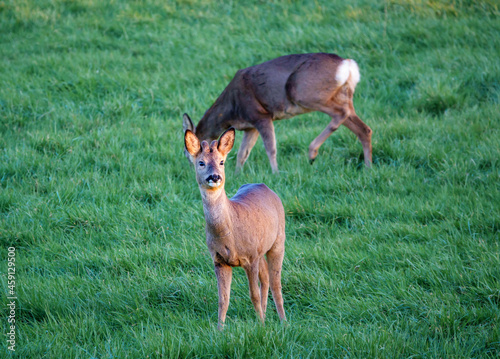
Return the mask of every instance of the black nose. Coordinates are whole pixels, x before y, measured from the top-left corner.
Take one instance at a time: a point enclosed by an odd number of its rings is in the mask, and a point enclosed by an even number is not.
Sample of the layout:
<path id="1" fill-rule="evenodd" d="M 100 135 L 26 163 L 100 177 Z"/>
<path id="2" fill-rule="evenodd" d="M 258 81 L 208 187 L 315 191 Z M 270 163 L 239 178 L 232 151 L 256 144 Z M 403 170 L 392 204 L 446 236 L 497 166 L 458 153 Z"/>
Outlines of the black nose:
<path id="1" fill-rule="evenodd" d="M 208 182 L 210 181 L 217 182 L 222 180 L 222 177 L 220 175 L 214 174 L 207 177 L 206 181 Z"/>

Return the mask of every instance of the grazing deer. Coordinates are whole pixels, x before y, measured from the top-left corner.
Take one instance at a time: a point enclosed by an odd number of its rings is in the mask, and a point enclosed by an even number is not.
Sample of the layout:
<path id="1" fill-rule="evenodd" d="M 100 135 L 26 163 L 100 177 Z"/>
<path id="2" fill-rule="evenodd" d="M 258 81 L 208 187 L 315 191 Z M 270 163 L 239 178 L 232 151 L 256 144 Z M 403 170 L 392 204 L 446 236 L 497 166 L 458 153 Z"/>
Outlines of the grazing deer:
<path id="1" fill-rule="evenodd" d="M 319 111 L 327 114 L 331 117 L 331 121 L 318 137 L 313 140 L 309 147 L 309 158 L 312 164 L 318 153 L 318 149 L 333 132 L 342 124 L 356 134 L 363 146 L 365 165 L 370 168 L 372 162 L 371 129 L 356 115 L 353 105 L 353 95 L 360 78 L 358 66 L 354 60 L 344 59 L 334 54 L 316 53 L 312 54 L 299 54 L 284 56 L 238 71 L 232 80 L 215 102 L 206 112 L 196 127 L 186 113 L 183 117 L 183 131 L 189 130 L 195 133 L 199 138 L 211 141 L 218 138 L 219 134 L 230 127 L 244 131 L 243 139 L 237 155 L 236 173 L 240 171 L 257 140 L 260 132 L 273 172 L 278 172 L 276 142 L 273 121 L 293 117 L 297 115 L 314 111 Z"/>
<path id="2" fill-rule="evenodd" d="M 283 205 L 279 197 L 264 184 L 244 184 L 231 199 L 227 198 L 224 188 L 225 181 L 224 162 L 234 143 L 235 130 L 231 128 L 222 134 L 219 140 L 214 140 L 210 144 L 206 141 L 200 142 L 197 136 L 188 129 L 185 133 L 185 147 L 195 165 L 196 177 L 201 194 L 206 223 L 206 242 L 214 264 L 218 287 L 218 328 L 223 328 L 229 303 L 232 274 L 232 267 L 242 266 L 248 278 L 251 301 L 260 320 L 264 323 L 269 287 L 269 284 L 280 320 L 286 320 L 281 289 L 281 272 L 284 255 L 285 235 L 285 217 Z"/>

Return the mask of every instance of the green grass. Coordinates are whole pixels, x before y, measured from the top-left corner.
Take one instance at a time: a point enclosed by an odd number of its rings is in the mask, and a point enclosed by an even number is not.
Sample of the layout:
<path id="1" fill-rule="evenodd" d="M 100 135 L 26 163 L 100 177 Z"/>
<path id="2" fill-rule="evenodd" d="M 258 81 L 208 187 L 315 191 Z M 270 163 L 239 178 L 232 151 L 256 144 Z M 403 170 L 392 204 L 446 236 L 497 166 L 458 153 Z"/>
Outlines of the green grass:
<path id="1" fill-rule="evenodd" d="M 0 342 L 1 357 L 36 358 L 284 357 L 293 358 L 496 358 L 500 353 L 500 112 L 500 34 L 499 7 L 496 1 L 439 0 L 335 1 L 251 1 L 241 2 L 190 1 L 0 0 L 0 213 L 2 333 L 7 333 L 7 247 L 16 247 L 16 353 L 8 352 L 5 337 Z M 281 196 L 287 215 L 287 243 L 282 282 L 288 325 L 281 325 L 271 301 L 265 327 L 257 324 L 243 270 L 235 270 L 226 331 L 217 332 L 217 285 L 205 243 L 202 205 L 193 170 L 183 156 L 182 112 L 188 112 L 197 123 L 237 70 L 287 53 L 332 52 L 358 61 L 362 76 L 355 95 L 356 112 L 373 130 L 374 167 L 370 172 L 363 169 L 361 145 L 345 127 L 328 138 L 313 166 L 308 165 L 307 146 L 328 123 L 328 116 L 316 112 L 276 123 L 280 176 L 273 176 L 260 139 L 240 176 L 234 176 L 236 150 L 228 158 L 227 191 L 231 196 L 243 183 L 264 182 Z"/>

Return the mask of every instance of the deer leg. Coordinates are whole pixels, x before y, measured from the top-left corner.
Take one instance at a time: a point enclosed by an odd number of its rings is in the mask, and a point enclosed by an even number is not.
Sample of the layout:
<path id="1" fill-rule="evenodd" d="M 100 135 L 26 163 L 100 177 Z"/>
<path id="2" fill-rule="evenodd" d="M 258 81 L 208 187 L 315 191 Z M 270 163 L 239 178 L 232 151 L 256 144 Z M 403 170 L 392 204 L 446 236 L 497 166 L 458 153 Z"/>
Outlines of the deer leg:
<path id="1" fill-rule="evenodd" d="M 280 320 L 286 321 L 286 317 L 284 309 L 284 305 L 282 293 L 281 278 L 281 274 L 282 266 L 284 255 L 284 240 L 282 245 L 278 246 L 271 249 L 267 254 L 267 258 L 271 290 L 273 298 Z"/>
<path id="2" fill-rule="evenodd" d="M 260 294 L 261 298 L 261 306 L 264 318 L 266 313 L 268 296 L 269 286 L 269 278 L 268 265 L 266 260 L 263 255 L 260 260 L 259 267 Z"/>
<path id="3" fill-rule="evenodd" d="M 243 267 L 247 275 L 251 300 L 257 315 L 263 324 L 264 322 L 264 318 L 261 305 L 261 296 L 260 289 L 258 284 L 259 268 L 259 260 L 254 261 L 256 262 L 250 264 Z"/>
<path id="4" fill-rule="evenodd" d="M 333 132 L 337 130 L 340 125 L 347 119 L 347 117 L 344 111 L 337 111 L 329 113 L 333 119 L 328 125 L 321 133 L 321 134 L 312 141 L 309 147 L 309 155 L 310 163 L 313 163 L 318 153 L 319 148 Z"/>
<path id="5" fill-rule="evenodd" d="M 248 129 L 244 131 L 242 142 L 238 151 L 236 169 L 236 173 L 239 173 L 241 170 L 250 153 L 258 138 L 259 133 L 256 129 Z"/>
<path id="6" fill-rule="evenodd" d="M 218 304 L 218 329 L 221 330 L 223 329 L 229 304 L 230 296 L 230 291 L 232 276 L 232 269 L 230 266 L 218 263 L 215 263 L 215 273 L 217 278 L 218 294 L 219 299 Z"/>
<path id="7" fill-rule="evenodd" d="M 265 149 L 271 165 L 273 173 L 278 173 L 278 166 L 276 158 L 277 153 L 274 126 L 271 120 L 266 120 L 261 122 L 259 127 L 257 128 L 263 140 Z"/>
<path id="8" fill-rule="evenodd" d="M 355 133 L 361 143 L 363 147 L 365 165 L 370 169 L 372 162 L 372 145 L 371 141 L 372 131 L 357 115 L 352 115 L 342 124 L 354 133 Z"/>

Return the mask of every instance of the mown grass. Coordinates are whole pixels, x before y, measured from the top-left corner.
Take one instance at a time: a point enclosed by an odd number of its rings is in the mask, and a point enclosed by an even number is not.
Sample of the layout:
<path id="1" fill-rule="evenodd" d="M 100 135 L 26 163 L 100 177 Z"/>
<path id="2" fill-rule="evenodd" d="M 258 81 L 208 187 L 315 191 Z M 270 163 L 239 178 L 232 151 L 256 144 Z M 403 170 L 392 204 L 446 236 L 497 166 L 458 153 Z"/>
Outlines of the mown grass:
<path id="1" fill-rule="evenodd" d="M 296 357 L 434 357 L 494 358 L 500 354 L 500 250 L 499 246 L 500 214 L 499 161 L 500 28 L 498 3 L 491 1 L 303 1 L 256 1 L 219 3 L 206 0 L 177 1 L 9 0 L 0 2 L 0 219 L 2 299 L 7 297 L 7 247 L 16 247 L 17 352 L 8 352 L 5 339 L 0 342 L 2 353 L 21 358 Z M 257 323 L 242 270 L 235 271 L 226 331 L 218 333 L 215 277 L 204 241 L 204 218 L 194 175 L 183 155 L 182 112 L 198 120 L 238 69 L 285 54 L 319 51 L 332 52 L 357 60 L 363 74 L 355 96 L 356 111 L 373 130 L 374 169 L 363 170 L 361 146 L 350 131 L 342 128 L 324 144 L 313 167 L 307 161 L 307 146 L 328 123 L 326 115 L 315 113 L 276 123 L 280 176 L 273 176 L 260 139 L 240 176 L 233 176 L 236 151 L 229 156 L 227 192 L 233 194 L 242 183 L 264 182 L 281 196 L 287 213 L 287 246 L 282 280 L 288 324 L 281 326 L 271 301 L 265 327 Z M 8 332 L 4 316 L 1 333 Z"/>

